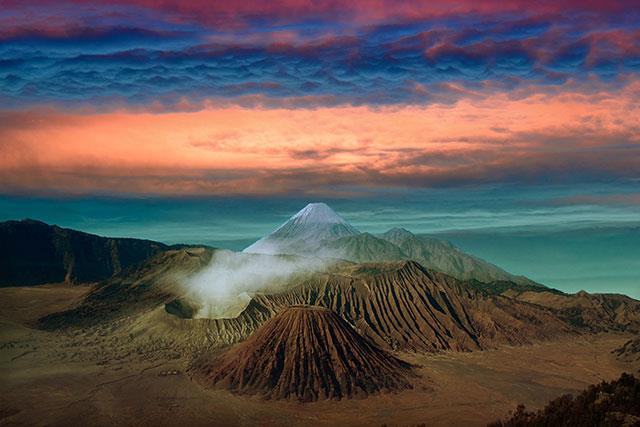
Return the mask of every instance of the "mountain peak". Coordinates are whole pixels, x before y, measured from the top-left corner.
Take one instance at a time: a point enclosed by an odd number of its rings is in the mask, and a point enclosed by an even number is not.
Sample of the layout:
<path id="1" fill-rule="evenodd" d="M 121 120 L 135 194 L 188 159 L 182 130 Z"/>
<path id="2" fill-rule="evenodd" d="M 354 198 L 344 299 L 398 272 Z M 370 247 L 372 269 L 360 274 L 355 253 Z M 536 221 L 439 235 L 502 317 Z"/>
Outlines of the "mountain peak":
<path id="1" fill-rule="evenodd" d="M 408 230 L 402 227 L 394 227 L 382 234 L 385 235 L 396 235 L 409 236 L 413 236 L 415 235 Z"/>
<path id="2" fill-rule="evenodd" d="M 348 224 L 345 220 L 325 203 L 310 203 L 293 216 L 290 220 L 302 223 L 321 224 Z"/>
<path id="3" fill-rule="evenodd" d="M 287 254 L 292 254 L 317 251 L 323 240 L 334 240 L 346 236 L 359 234 L 358 230 L 351 225 L 325 203 L 310 203 L 290 218 L 272 233 L 264 237 L 243 250 L 248 253 Z"/>

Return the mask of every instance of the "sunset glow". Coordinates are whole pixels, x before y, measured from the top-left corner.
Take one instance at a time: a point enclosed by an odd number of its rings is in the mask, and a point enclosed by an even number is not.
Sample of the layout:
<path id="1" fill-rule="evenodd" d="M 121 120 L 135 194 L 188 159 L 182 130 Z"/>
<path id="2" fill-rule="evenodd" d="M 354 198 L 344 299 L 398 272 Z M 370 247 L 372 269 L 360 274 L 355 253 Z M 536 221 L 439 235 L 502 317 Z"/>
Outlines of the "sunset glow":
<path id="1" fill-rule="evenodd" d="M 604 175 L 613 178 L 631 177 L 640 167 L 640 158 L 628 155 L 637 151 L 639 136 L 637 124 L 639 87 L 635 82 L 617 92 L 587 96 L 581 94 L 535 95 L 514 101 L 501 94 L 478 100 L 461 100 L 452 105 L 361 107 L 349 106 L 308 108 L 218 107 L 213 103 L 197 111 L 153 113 L 122 110 L 106 113 L 62 112 L 51 109 L 6 113 L 2 132 L 5 154 L 0 161 L 4 184 L 16 191 L 51 191 L 85 194 L 93 191 L 104 192 L 171 194 L 179 193 L 198 194 L 240 193 L 261 194 L 306 190 L 297 186 L 302 175 L 307 191 L 318 191 L 348 183 L 366 186 L 439 186 L 469 183 L 474 181 L 499 182 L 507 177 L 519 181 L 588 179 Z M 575 171 L 578 158 L 582 169 Z"/>
<path id="2" fill-rule="evenodd" d="M 354 2 L 344 9 L 334 2 L 253 2 L 249 4 L 197 2 L 61 2 L 53 9 L 46 1 L 4 2 L 0 40 L 0 137 L 0 184 L 6 194 L 208 195 L 225 194 L 351 194 L 359 188 L 426 188 L 484 183 L 573 183 L 638 179 L 639 162 L 640 26 L 625 2 L 535 2 L 389 2 L 381 0 Z"/>
<path id="3" fill-rule="evenodd" d="M 460 249 L 513 273 L 565 291 L 621 292 L 639 298 L 640 246 L 640 10 L 637 0 L 413 0 L 253 0 L 249 1 L 167 0 L 0 0 L 0 221 L 30 218 L 101 235 L 150 239 L 169 244 L 201 244 L 241 251 L 311 202 L 324 202 L 361 231 L 377 235 L 397 226 L 449 241 Z"/>

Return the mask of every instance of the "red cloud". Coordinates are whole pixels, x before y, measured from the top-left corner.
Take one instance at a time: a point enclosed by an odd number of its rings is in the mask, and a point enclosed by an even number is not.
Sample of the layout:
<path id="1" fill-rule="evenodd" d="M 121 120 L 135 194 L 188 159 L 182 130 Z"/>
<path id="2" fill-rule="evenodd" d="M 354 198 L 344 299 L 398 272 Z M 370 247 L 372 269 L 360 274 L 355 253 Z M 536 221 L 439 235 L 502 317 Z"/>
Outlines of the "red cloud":
<path id="1" fill-rule="evenodd" d="M 323 18 L 334 21 L 352 21 L 368 24 L 389 20 L 414 20 L 451 15 L 470 14 L 486 15 L 519 12 L 530 14 L 552 14 L 590 11 L 600 13 L 615 13 L 636 8 L 638 3 L 633 0 L 575 0 L 561 1 L 543 0 L 533 2 L 529 0 L 412 0 L 359 0 L 346 2 L 337 0 L 255 0 L 248 2 L 239 1 L 179 0 L 69 0 L 68 3 L 75 3 L 83 5 L 113 5 L 136 6 L 165 13 L 177 22 L 188 21 L 196 21 L 214 26 L 218 29 L 246 27 L 254 19 L 269 20 L 276 24 L 286 24 L 312 18 Z M 2 7 L 20 10 L 28 6 L 40 6 L 55 9 L 49 0 L 5 0 Z M 52 13 L 52 19 L 61 18 Z"/>
<path id="2" fill-rule="evenodd" d="M 210 106 L 201 111 L 173 113 L 134 112 L 96 113 L 56 113 L 49 110 L 0 114 L 0 188 L 9 193 L 52 192 L 90 194 L 101 193 L 134 194 L 209 194 L 330 193 L 341 187 L 366 186 L 377 188 L 404 186 L 443 186 L 482 182 L 560 182 L 640 178 L 639 107 L 635 101 L 640 85 L 634 81 L 621 90 L 589 96 L 583 94 L 529 95 L 514 100 L 502 93 L 475 101 L 461 101 L 453 105 L 384 108 L 340 107 L 310 109 L 221 107 Z"/>

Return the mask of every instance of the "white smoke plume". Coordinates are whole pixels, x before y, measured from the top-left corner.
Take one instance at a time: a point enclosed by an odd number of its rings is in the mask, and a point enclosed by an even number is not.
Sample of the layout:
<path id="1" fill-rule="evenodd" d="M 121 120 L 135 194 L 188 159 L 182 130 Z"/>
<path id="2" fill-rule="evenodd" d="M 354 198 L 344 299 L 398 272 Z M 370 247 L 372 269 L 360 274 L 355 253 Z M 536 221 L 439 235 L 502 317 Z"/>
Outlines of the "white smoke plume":
<path id="1" fill-rule="evenodd" d="M 269 289 L 273 290 L 290 283 L 293 278 L 298 277 L 328 268 L 335 263 L 335 259 L 320 257 L 303 257 L 284 255 L 274 255 L 239 253 L 223 250 L 215 252 L 209 265 L 202 270 L 183 281 L 185 285 L 185 299 L 199 307 L 195 318 L 226 318 L 235 317 L 241 313 L 255 293 Z"/>

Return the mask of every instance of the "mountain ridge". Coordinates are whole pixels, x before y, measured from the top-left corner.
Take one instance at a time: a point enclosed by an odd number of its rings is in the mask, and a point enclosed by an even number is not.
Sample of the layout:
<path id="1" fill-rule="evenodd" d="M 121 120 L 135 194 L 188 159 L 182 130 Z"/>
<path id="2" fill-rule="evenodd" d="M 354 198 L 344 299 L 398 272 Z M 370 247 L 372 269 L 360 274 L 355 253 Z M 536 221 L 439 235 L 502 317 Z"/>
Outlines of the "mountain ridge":
<path id="1" fill-rule="evenodd" d="M 109 278 L 170 248 L 170 246 L 149 240 L 129 238 L 110 238 L 49 224 L 33 219 L 7 221 L 0 223 L 0 286 L 15 286 L 65 282 L 70 283 L 91 283 Z"/>
<path id="2" fill-rule="evenodd" d="M 306 254 L 328 258 L 343 259 L 354 262 L 368 262 L 414 260 L 423 264 L 427 267 L 453 276 L 461 280 L 475 279 L 484 282 L 503 280 L 526 286 L 541 285 L 523 276 L 514 275 L 493 264 L 462 251 L 450 242 L 425 235 L 417 235 L 402 227 L 394 227 L 384 233 L 374 234 L 359 231 L 324 203 L 310 203 L 275 230 L 246 248 L 242 252 L 272 254 Z"/>
<path id="3" fill-rule="evenodd" d="M 241 394 L 260 394 L 270 399 L 287 399 L 305 402 L 323 399 L 337 399 L 366 396 L 384 391 L 394 391 L 409 388 L 410 365 L 381 349 L 357 333 L 345 320 L 329 309 L 320 306 L 296 305 L 284 309 L 267 321 L 245 340 L 221 355 L 203 357 L 190 369 L 193 374 L 209 387 L 219 387 Z"/>
<path id="4" fill-rule="evenodd" d="M 266 321 L 290 305 L 315 305 L 328 308 L 352 325 L 358 333 L 385 350 L 438 352 L 443 351 L 472 351 L 496 348 L 502 345 L 520 345 L 553 339 L 566 334 L 594 333 L 608 330 L 633 332 L 640 330 L 640 301 L 604 295 L 590 295 L 586 306 L 584 295 L 557 295 L 548 290 L 531 290 L 514 295 L 491 286 L 478 286 L 426 268 L 415 261 L 353 264 L 344 262 L 328 271 L 294 279 L 275 289 L 254 292 L 248 305 L 235 318 L 194 318 L 200 301 L 188 299 L 176 282 L 176 278 L 195 273 L 208 265 L 213 255 L 212 250 L 203 247 L 165 251 L 122 275 L 101 282 L 79 305 L 65 311 L 48 315 L 38 321 L 39 328 L 47 330 L 110 328 L 115 325 L 132 334 L 169 334 L 174 339 L 196 349 L 204 345 L 219 348 L 244 340 Z"/>
<path id="5" fill-rule="evenodd" d="M 347 236 L 357 235 L 361 232 L 351 225 L 327 205 L 323 203 L 310 203 L 292 216 L 284 223 L 271 233 L 255 242 L 242 251 L 246 253 L 259 253 L 272 255 L 277 254 L 295 254 L 301 252 L 310 252 L 322 244 L 323 240 L 331 240 Z"/>

